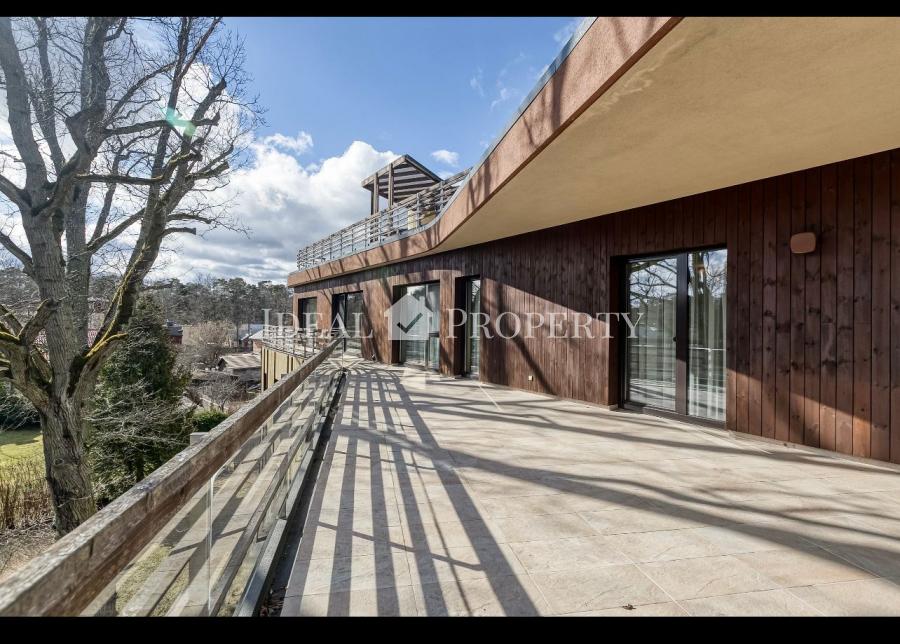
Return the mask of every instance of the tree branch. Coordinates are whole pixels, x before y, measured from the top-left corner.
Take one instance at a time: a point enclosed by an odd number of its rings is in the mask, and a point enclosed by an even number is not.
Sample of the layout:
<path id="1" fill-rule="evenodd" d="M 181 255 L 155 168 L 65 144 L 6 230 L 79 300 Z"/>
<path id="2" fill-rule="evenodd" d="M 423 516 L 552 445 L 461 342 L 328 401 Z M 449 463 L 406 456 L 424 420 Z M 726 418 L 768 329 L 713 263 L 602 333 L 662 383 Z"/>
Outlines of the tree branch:
<path id="1" fill-rule="evenodd" d="M 41 302 L 33 317 L 25 323 L 18 335 L 20 343 L 26 347 L 31 345 L 46 325 L 50 317 L 59 307 L 59 302 L 52 299 L 48 299 Z"/>
<path id="2" fill-rule="evenodd" d="M 196 228 L 186 227 L 172 227 L 164 229 L 163 236 L 167 236 L 171 234 L 186 233 L 196 235 L 197 232 Z"/>
<path id="3" fill-rule="evenodd" d="M 144 209 L 142 208 L 117 224 L 106 233 L 95 237 L 88 243 L 86 248 L 89 253 L 93 253 L 117 237 L 129 227 L 142 219 L 144 215 Z"/>
<path id="4" fill-rule="evenodd" d="M 80 180 L 95 183 L 120 184 L 150 186 L 159 185 L 168 182 L 171 178 L 173 173 L 182 165 L 202 157 L 198 152 L 188 152 L 188 153 L 175 156 L 170 159 L 161 175 L 153 177 L 135 177 L 126 175 L 110 174 L 81 174 L 76 177 Z"/>
<path id="5" fill-rule="evenodd" d="M 167 127 L 175 131 L 175 127 L 165 119 L 159 119 L 115 128 L 109 128 L 105 130 L 104 135 L 107 138 L 112 136 L 116 136 L 136 133 L 152 129 Z M 216 116 L 210 119 L 201 119 L 198 121 L 190 121 L 195 127 L 208 126 L 217 126 L 220 120 L 220 115 L 216 113 Z"/>
<path id="6" fill-rule="evenodd" d="M 0 244 L 18 260 L 23 266 L 23 272 L 30 277 L 33 277 L 33 262 L 31 256 L 21 248 L 7 235 L 0 231 Z"/>
<path id="7" fill-rule="evenodd" d="M 218 26 L 222 19 L 221 17 L 216 17 L 198 41 L 188 59 L 184 62 L 177 80 L 180 82 L 189 70 Z"/>
<path id="8" fill-rule="evenodd" d="M 17 336 L 22 331 L 22 325 L 14 313 L 1 303 L 0 305 L 0 330 L 2 330 Z"/>
<path id="9" fill-rule="evenodd" d="M 22 158 L 26 171 L 26 191 L 31 193 L 47 182 L 47 172 L 42 155 L 31 128 L 31 111 L 29 107 L 27 79 L 24 68 L 12 31 L 11 19 L 7 17 L 0 17 L 0 67 L 4 76 L 8 113 L 7 117 L 15 144 Z"/>
<path id="10" fill-rule="evenodd" d="M 54 93 L 55 89 L 48 51 L 48 40 L 47 19 L 43 17 L 32 18 L 37 26 L 38 34 L 36 44 L 38 49 L 41 72 L 41 91 L 34 95 L 35 110 L 37 114 L 39 125 L 49 148 L 52 162 L 56 173 L 60 172 L 65 162 L 61 147 L 58 140 L 56 128 L 56 110 Z"/>
<path id="11" fill-rule="evenodd" d="M 3 175 L 0 175 L 0 192 L 9 199 L 19 208 L 20 212 L 26 212 L 29 208 L 29 197 L 27 193 L 16 186 L 13 182 Z"/>

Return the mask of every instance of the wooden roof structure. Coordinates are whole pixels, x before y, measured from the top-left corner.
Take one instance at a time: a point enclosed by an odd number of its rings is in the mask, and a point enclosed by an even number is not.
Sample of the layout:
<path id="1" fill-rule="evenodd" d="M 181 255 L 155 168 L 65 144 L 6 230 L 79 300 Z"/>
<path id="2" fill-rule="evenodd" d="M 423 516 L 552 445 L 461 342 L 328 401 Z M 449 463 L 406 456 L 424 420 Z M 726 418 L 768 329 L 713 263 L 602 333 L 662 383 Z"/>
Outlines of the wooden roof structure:
<path id="1" fill-rule="evenodd" d="M 388 208 L 409 197 L 442 181 L 437 175 L 409 155 L 402 155 L 362 181 L 362 187 L 371 192 L 371 215 L 379 211 L 379 197 L 386 198 Z"/>

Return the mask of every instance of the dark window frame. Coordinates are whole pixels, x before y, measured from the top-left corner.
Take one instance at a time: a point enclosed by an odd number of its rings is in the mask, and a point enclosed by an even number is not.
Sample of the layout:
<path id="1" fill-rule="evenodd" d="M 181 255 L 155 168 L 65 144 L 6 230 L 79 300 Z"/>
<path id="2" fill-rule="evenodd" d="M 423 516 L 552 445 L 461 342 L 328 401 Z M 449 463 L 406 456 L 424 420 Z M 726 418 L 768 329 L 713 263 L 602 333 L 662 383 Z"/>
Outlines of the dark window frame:
<path id="1" fill-rule="evenodd" d="M 620 256 L 612 259 L 616 263 L 620 309 L 625 310 L 629 305 L 629 278 L 628 263 L 635 261 L 675 257 L 678 263 L 676 302 L 676 410 L 672 411 L 628 400 L 627 368 L 628 358 L 626 335 L 627 325 L 620 323 L 615 326 L 621 331 L 615 341 L 618 364 L 616 370 L 618 378 L 618 398 L 622 408 L 717 428 L 725 428 L 725 422 L 688 414 L 687 390 L 689 373 L 689 344 L 688 256 L 693 252 L 724 250 L 728 252 L 727 244 L 710 244 L 657 252 Z M 723 330 L 724 344 L 728 346 L 727 325 Z M 724 403 L 728 404 L 727 389 Z M 726 384 L 728 368 L 726 363 Z M 726 312 L 728 304 L 726 295 Z"/>

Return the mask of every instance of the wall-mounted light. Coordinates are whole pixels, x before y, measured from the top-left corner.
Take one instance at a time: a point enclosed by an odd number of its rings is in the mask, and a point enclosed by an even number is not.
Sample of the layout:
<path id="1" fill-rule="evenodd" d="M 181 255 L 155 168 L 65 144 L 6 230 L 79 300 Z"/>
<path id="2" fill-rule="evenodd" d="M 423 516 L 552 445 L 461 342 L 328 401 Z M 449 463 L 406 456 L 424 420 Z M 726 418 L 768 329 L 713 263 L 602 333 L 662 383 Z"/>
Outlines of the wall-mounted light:
<path id="1" fill-rule="evenodd" d="M 815 251 L 816 247 L 816 236 L 814 232 L 795 233 L 790 239 L 790 248 L 792 253 L 797 254 L 806 254 Z"/>

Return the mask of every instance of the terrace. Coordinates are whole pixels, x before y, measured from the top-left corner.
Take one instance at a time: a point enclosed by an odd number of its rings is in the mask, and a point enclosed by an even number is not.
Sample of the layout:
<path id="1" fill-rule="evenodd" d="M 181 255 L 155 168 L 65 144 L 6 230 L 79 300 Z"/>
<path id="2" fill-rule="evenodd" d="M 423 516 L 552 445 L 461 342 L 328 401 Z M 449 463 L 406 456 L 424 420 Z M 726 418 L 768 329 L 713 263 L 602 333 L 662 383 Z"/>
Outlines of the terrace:
<path id="1" fill-rule="evenodd" d="M 634 413 L 606 411 L 587 405 L 410 369 L 357 362 L 348 369 L 348 381 L 298 548 L 285 558 L 290 571 L 279 590 L 281 615 L 817 615 L 900 614 L 900 475 L 896 468 L 862 463 L 822 452 L 793 449 Z"/>
<path id="2" fill-rule="evenodd" d="M 362 186 L 371 192 L 371 215 L 299 250 L 297 256 L 298 270 L 303 270 L 371 248 L 395 241 L 425 229 L 438 219 L 467 177 L 469 170 L 464 170 L 442 180 L 408 155 L 404 155 L 362 181 Z M 379 209 L 381 198 L 387 199 L 387 208 Z"/>
<path id="3" fill-rule="evenodd" d="M 316 349 L 299 348 L 300 367 L 0 585 L 0 615 L 582 615 L 867 615 L 900 614 L 900 474 L 896 468 L 810 449 L 790 448 L 630 412 L 615 411 L 409 368 L 379 365 L 344 355 L 341 338 Z"/>

